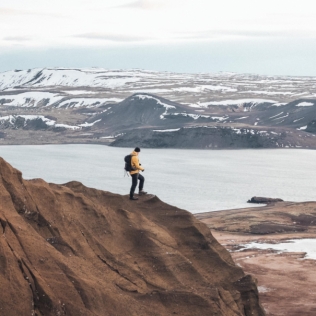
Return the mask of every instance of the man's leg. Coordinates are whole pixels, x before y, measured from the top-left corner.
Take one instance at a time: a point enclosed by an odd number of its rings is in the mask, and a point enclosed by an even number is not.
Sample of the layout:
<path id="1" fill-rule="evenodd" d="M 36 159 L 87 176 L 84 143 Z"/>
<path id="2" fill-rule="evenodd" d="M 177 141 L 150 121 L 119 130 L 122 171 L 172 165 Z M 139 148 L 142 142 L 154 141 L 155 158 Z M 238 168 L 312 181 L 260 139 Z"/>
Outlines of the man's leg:
<path id="1" fill-rule="evenodd" d="M 139 181 L 139 194 L 145 194 L 147 193 L 143 191 L 143 190 L 145 179 L 140 173 L 138 177 Z"/>
<path id="2" fill-rule="evenodd" d="M 132 185 L 130 191 L 130 199 L 132 199 L 137 185 L 138 179 L 139 174 L 138 173 L 136 174 L 131 175 L 132 179 Z"/>

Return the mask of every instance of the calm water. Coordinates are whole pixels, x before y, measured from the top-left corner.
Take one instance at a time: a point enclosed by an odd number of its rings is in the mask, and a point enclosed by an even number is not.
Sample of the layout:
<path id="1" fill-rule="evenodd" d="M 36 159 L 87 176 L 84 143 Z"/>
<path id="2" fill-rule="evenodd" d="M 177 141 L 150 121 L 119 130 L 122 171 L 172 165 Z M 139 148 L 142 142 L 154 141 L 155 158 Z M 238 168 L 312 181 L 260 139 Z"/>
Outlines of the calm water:
<path id="1" fill-rule="evenodd" d="M 250 249 L 254 248 L 259 249 L 272 249 L 281 252 L 305 252 L 306 254 L 304 258 L 307 259 L 312 259 L 316 260 L 316 239 L 297 239 L 295 240 L 289 240 L 286 242 L 281 243 L 277 244 L 272 244 L 253 242 L 248 244 L 240 245 L 243 247 L 240 251 L 244 250 L 246 248 Z"/>
<path id="2" fill-rule="evenodd" d="M 164 201 L 194 213 L 226 209 L 246 207 L 250 205 L 245 202 L 253 196 L 275 197 L 290 201 L 305 201 L 316 200 L 316 151 L 287 149 L 269 150 L 223 150 L 215 151 L 164 149 L 143 149 L 140 155 L 140 160 L 146 171 L 142 174 L 146 177 L 145 188 L 147 192 L 155 194 Z M 41 178 L 49 182 L 63 183 L 73 180 L 81 181 L 87 186 L 122 194 L 128 194 L 131 182 L 131 178 L 124 177 L 124 166 L 123 157 L 131 152 L 129 148 L 115 148 L 97 145 L 43 145 L 41 146 L 0 146 L 0 155 L 16 168 L 22 171 L 24 179 Z"/>

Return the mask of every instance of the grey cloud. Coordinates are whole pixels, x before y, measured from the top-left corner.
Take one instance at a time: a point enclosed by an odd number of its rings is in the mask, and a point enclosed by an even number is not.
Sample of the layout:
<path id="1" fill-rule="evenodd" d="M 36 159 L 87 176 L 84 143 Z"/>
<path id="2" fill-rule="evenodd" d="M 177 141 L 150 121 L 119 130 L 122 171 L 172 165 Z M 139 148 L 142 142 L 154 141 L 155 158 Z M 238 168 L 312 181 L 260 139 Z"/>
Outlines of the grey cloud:
<path id="1" fill-rule="evenodd" d="M 131 42 L 146 41 L 151 40 L 151 38 L 145 37 L 136 36 L 132 36 L 121 34 L 116 34 L 98 33 L 88 33 L 84 34 L 81 34 L 75 35 L 72 37 L 88 39 L 93 39 L 109 41 L 120 42 Z"/>
<path id="2" fill-rule="evenodd" d="M 22 10 L 17 9 L 7 8 L 0 7 L 0 16 L 8 16 L 21 15 L 25 15 L 44 16 L 57 17 L 61 17 L 64 15 L 60 14 L 50 13 L 36 11 Z"/>
<path id="3" fill-rule="evenodd" d="M 153 10 L 165 7 L 166 3 L 166 1 L 162 0 L 158 1 L 142 0 L 136 0 L 138 1 L 134 1 L 127 4 L 116 6 L 113 8 L 123 8 L 138 9 L 149 10 Z"/>
<path id="4" fill-rule="evenodd" d="M 0 7 L 0 15 L 14 15 L 21 14 L 25 11 L 22 10 L 19 10 L 7 8 Z"/>
<path id="5" fill-rule="evenodd" d="M 183 39 L 192 40 L 192 39 L 201 40 L 213 39 L 226 37 L 233 36 L 231 37 L 250 38 L 254 39 L 257 38 L 279 38 L 298 37 L 296 36 L 305 37 L 311 37 L 312 35 L 307 33 L 304 31 L 294 31 L 290 30 L 286 31 L 279 31 L 271 32 L 273 31 L 247 30 L 236 30 L 238 31 L 230 30 L 208 30 L 206 31 L 201 31 L 185 33 L 175 33 L 175 37 L 179 39 Z"/>
<path id="6" fill-rule="evenodd" d="M 23 41 L 27 41 L 32 40 L 28 37 L 18 36 L 10 36 L 2 38 L 6 41 L 16 41 L 20 42 Z"/>
<path id="7" fill-rule="evenodd" d="M 300 32 L 295 33 L 290 31 L 278 32 L 243 30 L 233 31 L 235 30 L 205 30 L 207 31 L 187 32 L 180 32 L 170 33 L 171 37 L 173 41 L 204 41 L 222 39 L 228 38 L 230 37 L 242 39 L 252 39 L 250 40 L 259 39 L 270 39 L 298 37 L 307 38 L 312 38 L 308 34 Z M 89 33 L 73 35 L 72 38 L 80 38 L 85 39 L 126 43 L 146 42 L 163 41 L 163 38 L 154 36 L 150 37 L 132 35 L 109 33 L 102 33 L 96 32 L 94 33 Z"/>
<path id="8" fill-rule="evenodd" d="M 145 1 L 140 0 L 136 1 L 126 4 L 118 6 L 116 7 L 119 8 L 143 8 L 144 4 L 144 2 Z"/>

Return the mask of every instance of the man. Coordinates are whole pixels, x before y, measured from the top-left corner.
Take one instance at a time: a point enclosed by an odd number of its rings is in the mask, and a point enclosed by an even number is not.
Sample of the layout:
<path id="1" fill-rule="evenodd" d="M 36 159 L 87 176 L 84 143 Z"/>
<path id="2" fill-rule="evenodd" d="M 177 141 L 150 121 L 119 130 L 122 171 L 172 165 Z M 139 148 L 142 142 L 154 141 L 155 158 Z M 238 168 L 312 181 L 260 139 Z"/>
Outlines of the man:
<path id="1" fill-rule="evenodd" d="M 145 169 L 140 165 L 138 156 L 140 152 L 140 148 L 138 147 L 137 146 L 131 154 L 132 158 L 131 159 L 131 163 L 132 171 L 130 171 L 130 174 L 132 178 L 132 185 L 130 191 L 130 200 L 138 200 L 138 198 L 134 197 L 134 193 L 137 186 L 139 179 L 139 195 L 144 195 L 148 192 L 144 192 L 143 189 L 145 179 L 144 178 L 139 172 L 139 170 L 144 171 Z"/>

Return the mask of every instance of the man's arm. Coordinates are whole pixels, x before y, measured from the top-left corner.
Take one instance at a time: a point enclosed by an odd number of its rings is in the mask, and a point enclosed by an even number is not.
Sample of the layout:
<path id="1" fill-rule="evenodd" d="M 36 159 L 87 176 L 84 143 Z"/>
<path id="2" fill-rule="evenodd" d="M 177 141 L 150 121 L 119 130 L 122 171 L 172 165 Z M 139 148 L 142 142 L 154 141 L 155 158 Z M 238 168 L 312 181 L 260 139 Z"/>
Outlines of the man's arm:
<path id="1" fill-rule="evenodd" d="M 132 160 L 131 161 L 132 167 L 138 169 L 136 170 L 140 170 L 144 171 L 144 168 L 141 166 L 140 166 L 138 157 L 136 156 L 132 156 Z"/>

